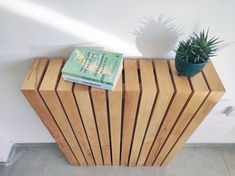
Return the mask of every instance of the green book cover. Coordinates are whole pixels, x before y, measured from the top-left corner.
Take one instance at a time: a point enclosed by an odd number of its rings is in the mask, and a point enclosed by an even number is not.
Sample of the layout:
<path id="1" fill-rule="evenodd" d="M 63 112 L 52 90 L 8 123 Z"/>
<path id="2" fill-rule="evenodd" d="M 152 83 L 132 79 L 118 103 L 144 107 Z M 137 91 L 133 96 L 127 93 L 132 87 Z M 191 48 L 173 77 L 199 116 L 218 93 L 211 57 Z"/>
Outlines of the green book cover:
<path id="1" fill-rule="evenodd" d="M 79 78 L 106 84 L 113 85 L 114 85 L 117 80 L 117 76 L 118 78 L 120 74 L 120 69 L 122 69 L 123 56 L 119 53 L 115 53 L 111 52 L 96 50 L 97 49 L 81 48 L 76 48 L 72 53 L 62 70 L 62 74 L 65 75 L 77 78 Z"/>

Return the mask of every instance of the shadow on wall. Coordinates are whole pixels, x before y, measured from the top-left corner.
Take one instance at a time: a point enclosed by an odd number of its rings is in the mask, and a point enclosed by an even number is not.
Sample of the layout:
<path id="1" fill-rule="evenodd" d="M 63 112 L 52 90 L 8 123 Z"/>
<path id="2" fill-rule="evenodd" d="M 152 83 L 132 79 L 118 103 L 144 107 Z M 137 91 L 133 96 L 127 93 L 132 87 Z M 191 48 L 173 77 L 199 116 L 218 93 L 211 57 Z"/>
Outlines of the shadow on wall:
<path id="1" fill-rule="evenodd" d="M 165 18 L 163 15 L 159 16 L 157 20 L 153 18 L 146 18 L 142 24 L 132 33 L 137 37 L 135 38 L 136 42 L 136 46 L 139 51 L 142 55 L 143 57 L 150 58 L 166 58 L 166 56 L 173 48 L 178 40 L 178 38 L 181 34 L 181 33 L 177 28 L 174 23 L 172 18 Z"/>

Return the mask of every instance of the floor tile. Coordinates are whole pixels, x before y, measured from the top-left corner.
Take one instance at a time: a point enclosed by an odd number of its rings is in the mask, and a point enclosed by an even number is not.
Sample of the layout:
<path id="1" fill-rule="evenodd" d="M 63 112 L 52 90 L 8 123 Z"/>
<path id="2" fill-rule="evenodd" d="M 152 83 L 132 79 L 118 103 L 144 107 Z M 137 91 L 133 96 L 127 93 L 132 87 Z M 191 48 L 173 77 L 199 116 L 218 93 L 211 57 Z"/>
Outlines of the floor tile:
<path id="1" fill-rule="evenodd" d="M 0 176 L 7 176 L 8 168 L 7 166 L 1 165 L 0 166 Z"/>
<path id="2" fill-rule="evenodd" d="M 193 146 L 185 147 L 170 164 L 169 166 L 164 168 L 146 167 L 130 167 L 132 168 L 124 167 L 78 167 L 70 166 L 56 144 L 47 144 L 43 145 L 23 145 L 16 146 L 12 161 L 9 166 L 0 165 L 0 176 L 64 176 L 109 176 L 156 176 L 206 176 L 235 176 L 235 145 L 217 146 L 218 147 L 212 146 L 206 147 L 202 145 L 197 147 Z"/>
<path id="3" fill-rule="evenodd" d="M 155 176 L 156 174 L 156 169 L 152 167 L 132 167 L 118 167 L 114 166 L 116 167 L 83 167 L 83 176 Z"/>
<path id="4" fill-rule="evenodd" d="M 11 176 L 45 176 L 43 175 L 52 176 L 59 176 L 57 175 L 64 176 L 77 176 L 81 175 L 81 167 L 76 167 L 70 166 L 56 145 L 50 144 L 52 145 L 40 146 L 31 146 L 17 147 L 14 155 L 14 159 L 9 167 L 8 175 Z"/>
<path id="5" fill-rule="evenodd" d="M 8 173 L 10 168 L 7 166 L 1 166 L 0 164 L 0 176 L 8 176 Z"/>
<path id="6" fill-rule="evenodd" d="M 169 166 L 157 169 L 157 176 L 229 176 L 226 166 L 224 162 L 223 156 L 219 149 L 216 147 L 187 147 L 183 149 L 169 165 Z"/>
<path id="7" fill-rule="evenodd" d="M 2 170 L 3 172 L 3 170 L 5 166 L 3 164 L 2 166 L 0 162 L 0 175 Z"/>
<path id="8" fill-rule="evenodd" d="M 230 175 L 231 176 L 235 176 L 235 145 L 233 144 L 230 145 L 225 147 L 224 146 L 222 147 L 221 148 L 222 153 L 224 157 L 225 162 L 228 169 L 228 171 Z"/>

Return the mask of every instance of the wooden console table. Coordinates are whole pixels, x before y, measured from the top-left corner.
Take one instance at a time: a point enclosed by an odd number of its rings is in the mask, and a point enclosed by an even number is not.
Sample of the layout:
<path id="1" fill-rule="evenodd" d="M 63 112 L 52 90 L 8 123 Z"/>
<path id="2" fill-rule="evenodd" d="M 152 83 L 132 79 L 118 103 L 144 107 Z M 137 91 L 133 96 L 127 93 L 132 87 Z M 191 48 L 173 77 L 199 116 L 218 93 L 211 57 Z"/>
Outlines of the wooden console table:
<path id="1" fill-rule="evenodd" d="M 60 71 L 64 63 L 64 59 L 54 59 L 50 60 L 41 58 L 34 61 L 32 68 L 27 75 L 22 87 L 22 91 L 25 96 L 56 141 L 61 150 L 72 165 L 113 165 L 136 166 L 161 166 L 169 163 L 225 92 L 225 90 L 211 62 L 206 66 L 202 72 L 192 78 L 182 77 L 177 76 L 174 64 L 174 61 L 158 60 L 125 60 L 123 73 L 119 80 L 118 84 L 115 91 L 107 91 L 100 89 L 85 86 L 64 81 L 61 77 Z"/>

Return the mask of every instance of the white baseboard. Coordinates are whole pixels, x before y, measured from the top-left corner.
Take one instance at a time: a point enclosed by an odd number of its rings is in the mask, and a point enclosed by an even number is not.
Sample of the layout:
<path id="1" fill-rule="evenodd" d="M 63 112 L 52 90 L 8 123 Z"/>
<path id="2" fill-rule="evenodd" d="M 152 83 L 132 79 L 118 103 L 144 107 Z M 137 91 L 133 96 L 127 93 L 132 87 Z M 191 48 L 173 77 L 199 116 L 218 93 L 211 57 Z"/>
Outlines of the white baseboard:
<path id="1" fill-rule="evenodd" d="M 1 142 L 0 147 L 1 145 L 0 150 L 0 162 L 7 162 L 8 157 L 10 153 L 11 149 L 14 144 L 12 142 L 2 135 L 0 135 L 0 140 Z"/>

